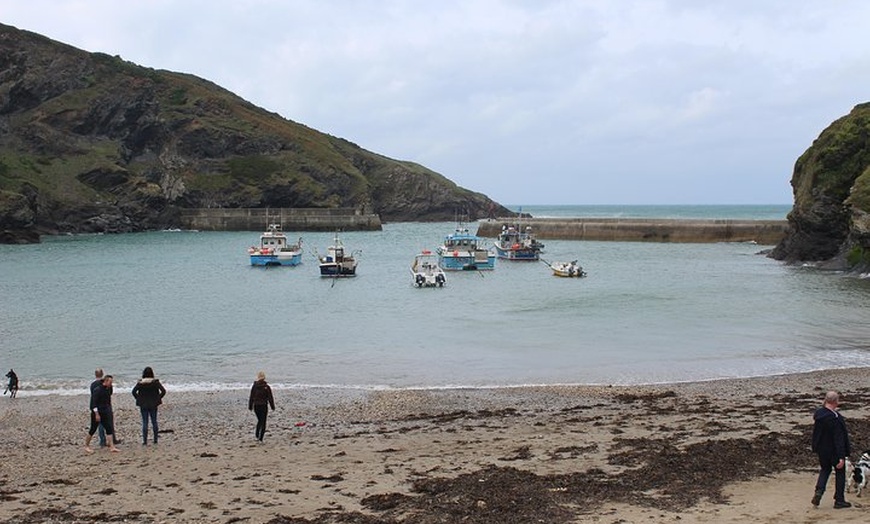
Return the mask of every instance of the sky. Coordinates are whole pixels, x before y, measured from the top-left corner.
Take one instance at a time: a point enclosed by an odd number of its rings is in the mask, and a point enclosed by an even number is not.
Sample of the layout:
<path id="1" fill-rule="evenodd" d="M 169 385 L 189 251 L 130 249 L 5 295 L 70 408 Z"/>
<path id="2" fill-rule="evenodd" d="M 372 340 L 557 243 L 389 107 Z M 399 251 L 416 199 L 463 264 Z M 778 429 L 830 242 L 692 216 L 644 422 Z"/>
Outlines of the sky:
<path id="1" fill-rule="evenodd" d="M 103 52 L 148 67 L 194 74 L 209 80 L 270 111 L 388 157 L 419 163 L 474 191 L 481 192 L 505 205 L 582 204 L 792 204 L 791 177 L 796 160 L 829 124 L 870 98 L 870 38 L 866 38 L 870 2 L 859 0 L 821 2 L 814 0 L 414 0 L 175 0 L 0 0 L 0 21 L 91 52 Z"/>

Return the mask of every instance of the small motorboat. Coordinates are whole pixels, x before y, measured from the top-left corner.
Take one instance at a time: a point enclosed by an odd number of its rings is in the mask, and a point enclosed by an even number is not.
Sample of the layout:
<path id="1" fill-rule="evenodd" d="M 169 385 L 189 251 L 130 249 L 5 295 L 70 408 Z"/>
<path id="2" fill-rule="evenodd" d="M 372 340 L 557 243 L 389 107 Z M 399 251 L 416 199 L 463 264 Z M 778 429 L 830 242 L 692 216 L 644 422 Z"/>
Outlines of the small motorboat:
<path id="1" fill-rule="evenodd" d="M 319 256 L 320 267 L 320 275 L 323 277 L 354 277 L 356 274 L 357 261 L 353 253 L 347 254 L 341 241 L 336 233 L 334 239 L 333 244 L 327 248 L 327 252 L 325 256 Z"/>
<path id="2" fill-rule="evenodd" d="M 280 224 L 270 224 L 265 232 L 261 234 L 258 246 L 251 246 L 248 250 L 251 266 L 295 266 L 300 264 L 302 260 L 302 238 L 298 240 L 296 244 L 289 244 Z"/>
<path id="3" fill-rule="evenodd" d="M 430 250 L 425 250 L 415 256 L 411 267 L 412 281 L 416 287 L 443 287 L 446 282 L 446 276 L 443 270 L 438 264 L 437 257 Z"/>
<path id="4" fill-rule="evenodd" d="M 547 263 L 553 272 L 554 276 L 570 278 L 581 278 L 586 276 L 586 274 L 582 267 L 577 262 L 577 259 L 569 262 L 561 262 Z"/>

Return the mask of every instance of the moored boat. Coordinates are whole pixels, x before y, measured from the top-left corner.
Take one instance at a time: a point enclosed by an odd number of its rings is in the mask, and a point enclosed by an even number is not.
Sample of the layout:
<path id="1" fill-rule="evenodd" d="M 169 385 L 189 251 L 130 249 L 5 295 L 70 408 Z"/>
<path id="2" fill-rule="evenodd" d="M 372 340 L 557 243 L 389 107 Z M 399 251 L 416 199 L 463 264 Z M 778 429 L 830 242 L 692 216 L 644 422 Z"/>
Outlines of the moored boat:
<path id="1" fill-rule="evenodd" d="M 328 246 L 326 255 L 318 257 L 320 264 L 319 263 L 320 275 L 323 277 L 353 277 L 356 275 L 357 261 L 353 253 L 347 254 L 343 245 L 336 232 L 332 246 Z"/>
<path id="2" fill-rule="evenodd" d="M 569 262 L 559 262 L 547 263 L 553 272 L 554 276 L 569 278 L 581 278 L 586 276 L 586 274 L 581 265 L 579 265 L 577 259 Z"/>
<path id="3" fill-rule="evenodd" d="M 415 256 L 411 267 L 412 281 L 416 287 L 443 287 L 446 282 L 446 275 L 442 269 L 438 264 L 437 258 L 430 250 L 425 250 Z"/>
<path id="4" fill-rule="evenodd" d="M 519 224 L 504 224 L 495 244 L 496 252 L 499 258 L 508 260 L 529 261 L 538 261 L 545 244 L 538 241 L 532 231 L 531 226 L 526 226 L 523 230 Z"/>
<path id="5" fill-rule="evenodd" d="M 438 249 L 438 263 L 441 268 L 448 271 L 461 270 L 493 270 L 495 267 L 496 255 L 482 246 L 482 240 L 478 236 L 471 234 L 466 226 L 459 224 L 453 233 L 446 236 L 442 245 Z"/>
<path id="6" fill-rule="evenodd" d="M 259 246 L 251 246 L 248 250 L 251 266 L 296 266 L 302 262 L 302 238 L 298 240 L 296 244 L 289 244 L 280 224 L 270 224 L 265 232 L 260 235 Z"/>

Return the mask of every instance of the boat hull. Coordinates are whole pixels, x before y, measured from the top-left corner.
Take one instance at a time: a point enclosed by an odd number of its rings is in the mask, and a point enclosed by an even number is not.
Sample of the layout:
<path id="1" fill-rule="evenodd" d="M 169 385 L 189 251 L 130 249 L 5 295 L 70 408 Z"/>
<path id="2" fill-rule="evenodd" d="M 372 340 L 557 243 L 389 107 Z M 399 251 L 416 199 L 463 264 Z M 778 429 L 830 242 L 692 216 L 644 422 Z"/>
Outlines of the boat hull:
<path id="1" fill-rule="evenodd" d="M 509 250 L 496 245 L 496 251 L 498 258 L 507 260 L 522 261 L 540 261 L 540 256 L 539 251 L 535 249 L 522 249 L 524 248 L 516 249 L 510 248 Z"/>
<path id="2" fill-rule="evenodd" d="M 319 266 L 321 277 L 352 277 L 356 276 L 356 266 L 348 266 L 332 263 L 324 263 Z"/>
<path id="3" fill-rule="evenodd" d="M 495 270 L 496 255 L 489 253 L 484 256 L 458 253 L 457 254 L 451 253 L 443 253 L 439 255 L 439 266 L 446 271 L 466 271 Z"/>
<path id="4" fill-rule="evenodd" d="M 581 272 L 561 271 L 555 271 L 555 269 L 553 273 L 555 277 L 568 278 L 580 278 L 585 277 L 585 273 Z"/>
<path id="5" fill-rule="evenodd" d="M 255 254 L 250 255 L 250 264 L 253 266 L 296 266 L 302 263 L 302 257 L 301 253 L 290 255 L 286 255 L 282 254 L 278 255 L 270 254 L 271 255 Z"/>

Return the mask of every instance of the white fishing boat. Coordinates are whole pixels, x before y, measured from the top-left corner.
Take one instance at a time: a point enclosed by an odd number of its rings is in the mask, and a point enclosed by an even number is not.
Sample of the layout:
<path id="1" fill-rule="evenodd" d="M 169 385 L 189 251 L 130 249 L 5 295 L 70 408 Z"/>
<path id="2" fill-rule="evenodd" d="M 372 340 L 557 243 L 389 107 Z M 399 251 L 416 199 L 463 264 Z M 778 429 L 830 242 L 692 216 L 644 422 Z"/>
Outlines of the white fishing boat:
<path id="1" fill-rule="evenodd" d="M 577 260 L 574 260 L 569 262 L 559 262 L 547 263 L 553 272 L 554 275 L 558 277 L 573 278 L 581 278 L 587 276 L 581 265 L 578 265 Z"/>
<path id="2" fill-rule="evenodd" d="M 443 270 L 438 264 L 437 256 L 427 249 L 415 256 L 411 267 L 412 281 L 416 287 L 443 287 L 446 282 L 446 276 Z"/>
<path id="3" fill-rule="evenodd" d="M 280 224 L 270 224 L 267 230 L 260 235 L 259 245 L 249 247 L 248 252 L 251 266 L 296 266 L 302 262 L 302 238 L 298 240 L 296 244 L 289 244 Z"/>
<path id="4" fill-rule="evenodd" d="M 343 245 L 336 232 L 332 246 L 328 246 L 326 255 L 318 257 L 320 263 L 319 268 L 321 277 L 353 277 L 356 275 L 357 261 L 353 253 L 347 254 Z"/>

